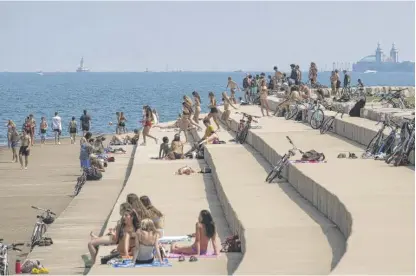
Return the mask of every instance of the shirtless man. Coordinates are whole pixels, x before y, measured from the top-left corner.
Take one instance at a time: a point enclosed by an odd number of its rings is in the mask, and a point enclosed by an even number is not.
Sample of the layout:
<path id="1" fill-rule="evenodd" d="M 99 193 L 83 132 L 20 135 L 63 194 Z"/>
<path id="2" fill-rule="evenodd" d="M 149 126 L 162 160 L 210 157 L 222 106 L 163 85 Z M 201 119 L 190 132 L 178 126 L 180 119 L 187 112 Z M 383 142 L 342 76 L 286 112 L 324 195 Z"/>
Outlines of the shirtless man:
<path id="1" fill-rule="evenodd" d="M 228 81 L 227 86 L 226 88 L 230 88 L 231 93 L 230 100 L 231 100 L 233 104 L 237 104 L 235 96 L 236 90 L 241 91 L 238 85 L 235 81 L 233 81 L 231 77 L 228 77 Z"/>
<path id="2" fill-rule="evenodd" d="M 30 133 L 27 132 L 29 131 L 23 131 L 23 132 L 20 138 L 21 140 L 21 145 L 19 151 L 19 160 L 21 165 L 21 169 L 27 169 L 28 163 L 28 157 L 30 153 L 31 141 Z M 23 155 L 25 159 L 25 166 L 23 166 Z"/>

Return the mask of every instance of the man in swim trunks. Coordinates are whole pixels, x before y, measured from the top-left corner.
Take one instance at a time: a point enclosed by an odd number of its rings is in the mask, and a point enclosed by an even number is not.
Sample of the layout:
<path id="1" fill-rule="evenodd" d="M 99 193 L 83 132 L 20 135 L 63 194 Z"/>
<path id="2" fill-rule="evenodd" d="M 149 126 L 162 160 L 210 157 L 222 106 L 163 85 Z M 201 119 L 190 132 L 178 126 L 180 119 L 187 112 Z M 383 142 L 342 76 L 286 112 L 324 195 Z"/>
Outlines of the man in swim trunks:
<path id="1" fill-rule="evenodd" d="M 61 118 L 58 114 L 58 112 L 55 112 L 55 116 L 52 119 L 52 128 L 55 134 L 55 144 L 60 144 L 60 138 L 62 131 L 62 123 Z"/>
<path id="2" fill-rule="evenodd" d="M 230 100 L 231 100 L 233 104 L 237 104 L 235 96 L 236 90 L 241 91 L 238 85 L 235 81 L 233 81 L 231 77 L 228 77 L 228 81 L 227 86 L 226 88 L 230 88 L 231 93 Z"/>
<path id="3" fill-rule="evenodd" d="M 84 137 L 86 133 L 90 131 L 91 123 L 91 118 L 89 114 L 87 114 L 87 110 L 85 110 L 84 109 L 83 114 L 80 118 L 80 124 L 81 130 L 83 131 L 83 135 Z"/>
<path id="4" fill-rule="evenodd" d="M 28 157 L 30 153 L 30 149 L 31 143 L 30 133 L 27 131 L 23 131 L 21 138 L 21 145 L 19 151 L 19 160 L 21 165 L 21 169 L 27 169 L 28 163 Z M 25 166 L 23 166 L 23 155 L 25 159 Z"/>

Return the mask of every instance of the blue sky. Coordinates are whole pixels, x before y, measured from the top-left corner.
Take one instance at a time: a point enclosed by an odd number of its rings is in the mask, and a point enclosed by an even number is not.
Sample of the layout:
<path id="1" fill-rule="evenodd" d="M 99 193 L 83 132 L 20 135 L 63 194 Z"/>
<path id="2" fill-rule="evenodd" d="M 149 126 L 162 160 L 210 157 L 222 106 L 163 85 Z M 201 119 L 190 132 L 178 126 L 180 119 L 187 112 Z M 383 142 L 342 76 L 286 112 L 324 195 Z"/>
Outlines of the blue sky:
<path id="1" fill-rule="evenodd" d="M 82 55 L 85 59 L 85 65 L 95 71 L 122 71 L 165 70 L 167 64 L 172 69 L 192 70 L 196 71 L 271 70 L 274 65 L 287 69 L 290 63 L 299 64 L 305 71 L 311 61 L 315 61 L 319 68 L 332 68 L 332 62 L 352 62 L 373 53 L 379 41 L 384 51 L 389 52 L 393 41 L 399 50 L 399 60 L 415 60 L 415 2 L 235 2 L 0 2 L 0 71 L 74 71 Z"/>

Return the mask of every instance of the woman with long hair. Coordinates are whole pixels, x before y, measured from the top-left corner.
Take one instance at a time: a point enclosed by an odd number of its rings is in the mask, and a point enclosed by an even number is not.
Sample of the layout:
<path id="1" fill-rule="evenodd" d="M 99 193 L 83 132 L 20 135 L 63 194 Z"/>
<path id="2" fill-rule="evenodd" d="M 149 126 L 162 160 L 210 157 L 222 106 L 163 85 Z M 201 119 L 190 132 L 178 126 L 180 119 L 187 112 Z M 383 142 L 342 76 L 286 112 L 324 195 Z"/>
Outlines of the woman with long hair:
<path id="1" fill-rule="evenodd" d="M 162 212 L 152 205 L 150 198 L 145 195 L 140 197 L 140 200 L 146 209 L 148 210 L 150 219 L 154 222 L 156 228 L 160 233 L 162 238 L 163 236 L 164 220 L 164 216 Z"/>
<path id="2" fill-rule="evenodd" d="M 137 194 L 131 193 L 127 195 L 126 202 L 128 202 L 130 204 L 137 214 L 139 221 L 140 221 L 146 218 L 150 218 L 150 216 L 149 212 L 143 204 L 139 199 L 140 198 L 136 195 Z"/>
<path id="3" fill-rule="evenodd" d="M 220 129 L 220 126 L 218 120 L 219 113 L 217 108 L 217 104 L 214 93 L 213 92 L 209 92 L 209 105 L 210 111 L 207 117 L 208 119 L 213 118 L 215 123 L 217 126 L 217 131 L 221 130 Z"/>
<path id="4" fill-rule="evenodd" d="M 88 244 L 88 248 L 90 253 L 90 259 L 85 255 L 82 256 L 87 266 L 91 266 L 95 263 L 97 254 L 98 247 L 101 245 L 109 245 L 118 244 L 122 235 L 123 231 L 129 230 L 127 228 L 123 229 L 126 225 L 130 224 L 125 224 L 124 215 L 132 211 L 133 209 L 129 203 L 124 203 L 120 205 L 120 211 L 121 220 L 117 224 L 115 228 L 110 228 L 108 234 L 100 237 L 90 232 L 91 240 Z M 136 226 L 139 224 L 136 222 Z"/>
<path id="5" fill-rule="evenodd" d="M 181 247 L 175 244 L 171 244 L 171 250 L 170 252 L 179 254 L 192 255 L 203 255 L 207 253 L 209 241 L 211 241 L 214 250 L 214 254 L 218 256 L 219 252 L 216 240 L 217 233 L 215 224 L 213 220 L 212 216 L 208 210 L 202 210 L 199 215 L 198 220 L 196 224 L 195 235 L 195 239 L 194 243 L 190 246 L 185 246 Z"/>
<path id="6" fill-rule="evenodd" d="M 221 120 L 224 121 L 228 128 L 229 131 L 231 127 L 229 119 L 231 111 L 230 110 L 230 106 L 234 108 L 235 109 L 237 109 L 231 102 L 226 92 L 224 91 L 222 94 L 224 106 L 224 110 L 221 116 Z"/>
<path id="7" fill-rule="evenodd" d="M 188 119 L 190 124 L 193 125 L 199 129 L 200 129 L 199 125 L 192 120 L 191 118 L 194 113 L 193 107 L 193 103 L 191 99 L 187 96 L 185 95 L 183 96 L 182 111 L 183 111 L 182 116 L 183 118 Z"/>
<path id="8" fill-rule="evenodd" d="M 260 106 L 263 117 L 264 115 L 264 109 L 266 109 L 266 113 L 268 117 L 269 115 L 269 107 L 267 99 L 268 93 L 267 84 L 265 79 L 263 78 L 260 83 Z"/>
<path id="9" fill-rule="evenodd" d="M 158 242 L 160 235 L 151 219 L 145 219 L 141 221 L 140 229 L 136 231 L 135 243 L 135 247 L 133 257 L 133 261 L 137 264 L 149 264 L 153 263 L 154 259 L 154 252 L 156 252 L 156 256 L 161 264 L 163 261 L 159 248 L 159 244 Z"/>
<path id="10" fill-rule="evenodd" d="M 193 121 L 198 124 L 199 124 L 199 117 L 201 110 L 201 99 L 197 91 L 193 91 L 192 94 L 194 98 L 194 112 Z"/>
<path id="11" fill-rule="evenodd" d="M 150 130 L 152 126 L 154 119 L 152 110 L 149 106 L 145 106 L 143 107 L 144 111 L 144 120 L 143 137 L 143 141 L 142 145 L 146 146 L 146 137 L 150 137 L 150 138 L 154 139 L 156 144 L 158 143 L 158 139 L 153 136 L 150 135 Z"/>

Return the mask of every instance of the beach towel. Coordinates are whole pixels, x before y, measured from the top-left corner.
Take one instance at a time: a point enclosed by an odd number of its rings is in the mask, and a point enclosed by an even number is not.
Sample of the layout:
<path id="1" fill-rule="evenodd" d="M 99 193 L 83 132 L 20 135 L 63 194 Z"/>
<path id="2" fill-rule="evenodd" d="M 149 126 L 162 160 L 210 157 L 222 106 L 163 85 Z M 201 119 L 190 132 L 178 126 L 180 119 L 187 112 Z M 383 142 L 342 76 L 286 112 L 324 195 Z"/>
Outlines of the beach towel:
<path id="1" fill-rule="evenodd" d="M 219 256 L 220 255 L 215 255 L 214 252 L 208 252 L 205 254 L 197 256 L 199 258 L 215 258 Z M 181 254 L 172 253 L 168 253 L 167 259 L 168 258 L 179 258 L 181 256 L 192 256 L 196 254 L 189 255 Z"/>
<path id="2" fill-rule="evenodd" d="M 191 241 L 191 238 L 188 236 L 165 236 L 159 239 L 159 243 L 164 244 L 169 244 L 175 242 L 187 241 Z"/>
<path id="3" fill-rule="evenodd" d="M 289 160 L 290 163 L 327 163 L 327 161 L 325 160 L 315 161 L 317 160 Z"/>
<path id="4" fill-rule="evenodd" d="M 168 259 L 164 259 L 164 263 L 161 264 L 159 261 L 155 260 L 153 263 L 149 264 L 133 264 L 131 260 L 121 260 L 117 262 L 112 263 L 111 266 L 115 268 L 131 268 L 136 267 L 134 268 L 141 267 L 171 267 L 172 265 L 173 264 L 169 263 Z"/>

